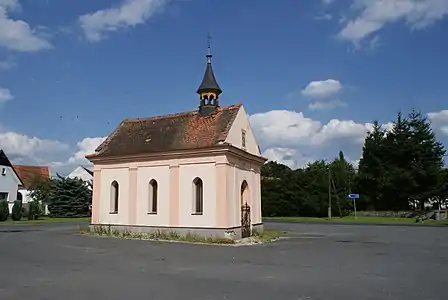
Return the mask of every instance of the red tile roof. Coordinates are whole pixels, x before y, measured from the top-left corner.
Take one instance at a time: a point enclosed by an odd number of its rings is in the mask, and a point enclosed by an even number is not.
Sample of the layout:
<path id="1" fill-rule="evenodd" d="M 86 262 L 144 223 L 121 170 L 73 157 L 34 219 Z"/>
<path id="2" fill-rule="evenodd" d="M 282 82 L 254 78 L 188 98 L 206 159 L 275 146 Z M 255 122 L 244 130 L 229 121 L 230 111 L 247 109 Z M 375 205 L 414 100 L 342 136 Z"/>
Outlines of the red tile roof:
<path id="1" fill-rule="evenodd" d="M 179 150 L 195 149 L 212 147 L 225 140 L 242 104 L 238 105 L 219 107 L 211 116 L 203 116 L 199 115 L 198 111 L 193 111 L 163 116 L 145 118 L 129 119 L 124 120 L 115 130 L 95 151 L 97 152 L 93 157 L 105 157 L 134 155 Z"/>
<path id="2" fill-rule="evenodd" d="M 23 187 L 28 189 L 33 183 L 37 178 L 44 178 L 48 179 L 50 178 L 50 174 L 49 167 L 45 166 L 38 166 L 18 165 L 14 165 L 13 167 L 16 172 L 23 183 Z"/>

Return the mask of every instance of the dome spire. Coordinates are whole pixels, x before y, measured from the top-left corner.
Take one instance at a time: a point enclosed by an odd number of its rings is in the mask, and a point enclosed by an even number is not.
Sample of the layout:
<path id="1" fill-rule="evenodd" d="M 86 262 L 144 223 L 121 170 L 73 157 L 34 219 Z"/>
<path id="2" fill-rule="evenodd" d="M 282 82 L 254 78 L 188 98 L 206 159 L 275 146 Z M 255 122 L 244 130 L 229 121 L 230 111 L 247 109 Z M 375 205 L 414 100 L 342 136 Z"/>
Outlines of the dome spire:
<path id="1" fill-rule="evenodd" d="M 200 96 L 200 106 L 199 108 L 202 115 L 202 112 L 206 112 L 205 115 L 208 115 L 216 109 L 219 105 L 218 98 L 222 91 L 217 82 L 214 74 L 211 61 L 212 57 L 211 50 L 211 38 L 210 33 L 207 38 L 207 46 L 206 63 L 206 67 L 203 79 L 197 91 L 196 91 Z"/>

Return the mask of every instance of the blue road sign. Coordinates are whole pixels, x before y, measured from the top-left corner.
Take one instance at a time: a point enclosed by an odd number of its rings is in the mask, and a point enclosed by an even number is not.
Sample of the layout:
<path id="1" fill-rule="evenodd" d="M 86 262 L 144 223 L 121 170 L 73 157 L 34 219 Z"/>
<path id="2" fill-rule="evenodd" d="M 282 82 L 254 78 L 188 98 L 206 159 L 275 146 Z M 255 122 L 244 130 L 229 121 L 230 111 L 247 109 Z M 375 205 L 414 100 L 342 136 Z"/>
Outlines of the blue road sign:
<path id="1" fill-rule="evenodd" d="M 359 199 L 359 194 L 350 194 L 347 196 L 351 199 Z"/>

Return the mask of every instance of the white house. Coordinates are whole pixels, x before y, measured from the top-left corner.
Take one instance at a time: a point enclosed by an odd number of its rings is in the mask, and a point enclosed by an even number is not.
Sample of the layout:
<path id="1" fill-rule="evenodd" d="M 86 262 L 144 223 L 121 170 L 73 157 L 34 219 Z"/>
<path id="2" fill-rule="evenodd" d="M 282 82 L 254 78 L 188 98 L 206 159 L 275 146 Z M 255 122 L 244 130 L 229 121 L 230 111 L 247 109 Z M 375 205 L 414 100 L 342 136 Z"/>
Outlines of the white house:
<path id="1" fill-rule="evenodd" d="M 12 207 L 14 203 L 17 199 L 19 186 L 23 185 L 22 181 L 7 157 L 3 150 L 0 149 L 0 200 L 4 200 L 8 201 L 9 210 L 12 211 Z"/>
<path id="2" fill-rule="evenodd" d="M 91 189 L 91 185 L 93 184 L 93 171 L 92 171 L 86 167 L 82 166 L 79 166 L 68 175 L 67 174 L 66 178 L 73 178 L 71 179 L 77 178 L 89 183 L 88 188 Z"/>

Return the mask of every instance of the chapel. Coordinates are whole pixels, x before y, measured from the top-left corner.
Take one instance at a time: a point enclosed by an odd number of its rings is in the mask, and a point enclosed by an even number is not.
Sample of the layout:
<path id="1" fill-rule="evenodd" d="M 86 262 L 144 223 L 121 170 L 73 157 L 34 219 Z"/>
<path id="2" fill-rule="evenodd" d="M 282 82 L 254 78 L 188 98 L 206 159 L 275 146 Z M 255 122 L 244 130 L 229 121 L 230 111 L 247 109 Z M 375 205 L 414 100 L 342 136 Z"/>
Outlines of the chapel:
<path id="1" fill-rule="evenodd" d="M 95 153 L 86 156 L 93 164 L 93 194 L 91 226 L 107 226 L 113 230 L 146 233 L 158 230 L 174 231 L 180 234 L 193 234 L 204 236 L 235 238 L 248 237 L 256 230 L 263 230 L 261 207 L 261 191 L 260 168 L 267 160 L 261 156 L 260 150 L 252 130 L 245 110 L 242 104 L 224 106 L 220 105 L 222 91 L 216 79 L 212 66 L 212 56 L 209 43 L 207 50 L 205 74 L 196 92 L 199 96 L 199 106 L 196 110 L 167 115 L 123 120 L 113 132 L 95 149 Z"/>

